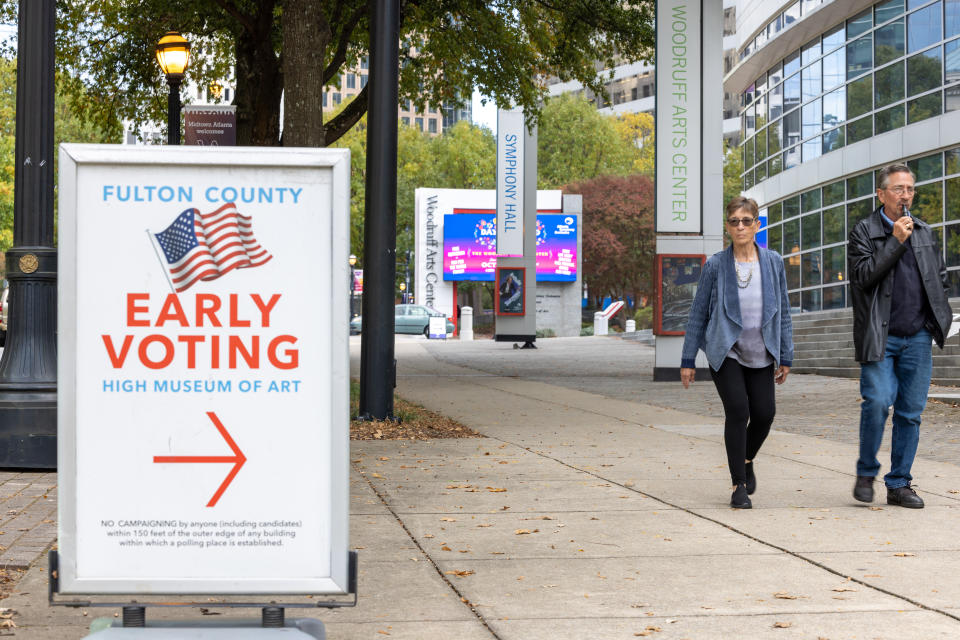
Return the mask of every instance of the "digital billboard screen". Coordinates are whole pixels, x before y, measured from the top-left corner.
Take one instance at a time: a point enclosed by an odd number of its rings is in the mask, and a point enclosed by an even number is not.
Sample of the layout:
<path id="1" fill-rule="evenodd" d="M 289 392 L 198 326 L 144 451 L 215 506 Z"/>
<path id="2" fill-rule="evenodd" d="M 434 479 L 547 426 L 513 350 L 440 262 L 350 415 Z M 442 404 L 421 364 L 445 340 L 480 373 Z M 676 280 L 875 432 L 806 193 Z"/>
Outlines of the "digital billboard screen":
<path id="1" fill-rule="evenodd" d="M 447 281 L 493 281 L 496 267 L 496 212 L 487 213 L 456 213 L 444 215 L 443 279 Z M 537 214 L 536 281 L 576 282 L 577 252 L 577 217 L 563 214 Z"/>

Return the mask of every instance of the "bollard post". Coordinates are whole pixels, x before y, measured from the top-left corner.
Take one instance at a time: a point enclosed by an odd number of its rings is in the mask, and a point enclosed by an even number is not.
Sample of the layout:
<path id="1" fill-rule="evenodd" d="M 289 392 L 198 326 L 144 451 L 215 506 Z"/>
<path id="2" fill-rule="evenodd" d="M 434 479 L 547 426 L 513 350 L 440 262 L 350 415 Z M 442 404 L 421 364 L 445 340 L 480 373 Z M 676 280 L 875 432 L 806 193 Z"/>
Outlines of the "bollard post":
<path id="1" fill-rule="evenodd" d="M 469 306 L 461 307 L 460 318 L 460 330 L 459 335 L 461 341 L 471 341 L 474 339 L 473 328 L 473 309 Z"/>
<path id="2" fill-rule="evenodd" d="M 602 312 L 598 311 L 594 315 L 594 336 L 607 335 L 607 321 Z"/>
<path id="3" fill-rule="evenodd" d="M 636 321 L 632 319 L 627 319 L 625 325 L 625 333 L 631 333 L 636 332 Z"/>

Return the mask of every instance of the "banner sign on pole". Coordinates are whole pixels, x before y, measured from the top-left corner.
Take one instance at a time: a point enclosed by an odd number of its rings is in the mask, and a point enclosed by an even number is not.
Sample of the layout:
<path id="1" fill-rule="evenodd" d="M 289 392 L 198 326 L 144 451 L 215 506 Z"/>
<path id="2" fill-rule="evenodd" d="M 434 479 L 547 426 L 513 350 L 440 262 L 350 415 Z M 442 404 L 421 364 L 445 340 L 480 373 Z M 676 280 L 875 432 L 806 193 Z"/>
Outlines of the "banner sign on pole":
<path id="1" fill-rule="evenodd" d="M 186 105 L 183 110 L 184 116 L 184 145 L 231 146 L 236 146 L 236 105 Z"/>
<path id="2" fill-rule="evenodd" d="M 496 251 L 498 255 L 521 256 L 524 252 L 523 238 L 524 222 L 524 143 L 526 132 L 523 110 L 498 110 L 496 204 L 497 210 L 496 233 Z"/>
<path id="3" fill-rule="evenodd" d="M 349 151 L 328 149 L 153 148 L 105 145 L 60 146 L 58 372 L 60 593 L 300 594 L 348 592 L 348 355 Z"/>
<path id="4" fill-rule="evenodd" d="M 701 0 L 657 0 L 656 87 L 656 233 L 684 232 L 700 233 L 702 229 L 701 202 L 702 167 L 701 162 Z"/>

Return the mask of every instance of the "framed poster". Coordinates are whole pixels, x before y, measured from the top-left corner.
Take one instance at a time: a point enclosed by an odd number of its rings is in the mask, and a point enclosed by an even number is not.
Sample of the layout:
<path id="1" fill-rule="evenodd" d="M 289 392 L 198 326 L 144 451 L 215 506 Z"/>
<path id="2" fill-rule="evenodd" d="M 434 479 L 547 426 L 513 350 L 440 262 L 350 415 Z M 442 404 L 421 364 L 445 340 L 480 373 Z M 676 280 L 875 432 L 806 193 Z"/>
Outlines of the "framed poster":
<path id="1" fill-rule="evenodd" d="M 655 264 L 657 288 L 655 301 L 654 326 L 654 335 L 684 335 L 689 311 L 696 293 L 702 267 L 706 259 L 705 255 L 657 254 Z"/>
<path id="2" fill-rule="evenodd" d="M 72 145 L 60 146 L 58 322 L 59 538 L 60 594 L 335 594 L 348 593 L 348 324 L 350 159 L 348 150 Z"/>
<path id="3" fill-rule="evenodd" d="M 523 316 L 525 312 L 524 298 L 525 268 L 507 267 L 496 267 L 496 297 L 496 309 L 497 315 L 512 316 Z"/>

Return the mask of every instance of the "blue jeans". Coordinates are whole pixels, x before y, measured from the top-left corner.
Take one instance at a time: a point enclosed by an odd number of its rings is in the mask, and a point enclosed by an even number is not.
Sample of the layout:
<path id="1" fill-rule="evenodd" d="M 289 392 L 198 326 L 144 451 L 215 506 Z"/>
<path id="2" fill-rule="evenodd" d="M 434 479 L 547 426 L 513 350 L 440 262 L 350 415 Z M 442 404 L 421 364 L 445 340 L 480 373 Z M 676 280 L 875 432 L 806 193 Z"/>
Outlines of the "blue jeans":
<path id="1" fill-rule="evenodd" d="M 875 477 L 881 468 L 877 457 L 890 405 L 894 408 L 891 450 L 891 470 L 884 477 L 885 485 L 891 489 L 908 486 L 912 479 L 910 472 L 917 450 L 921 418 L 927 399 L 932 370 L 932 335 L 922 328 L 918 333 L 909 337 L 887 336 L 884 360 L 861 364 L 860 388 L 862 399 L 860 429 L 860 448 L 857 469 L 857 476 Z"/>

